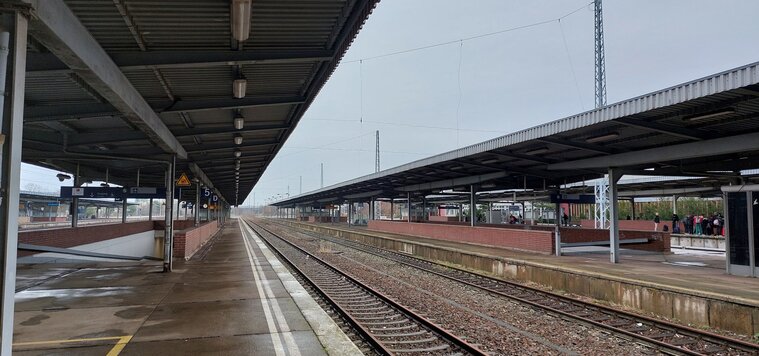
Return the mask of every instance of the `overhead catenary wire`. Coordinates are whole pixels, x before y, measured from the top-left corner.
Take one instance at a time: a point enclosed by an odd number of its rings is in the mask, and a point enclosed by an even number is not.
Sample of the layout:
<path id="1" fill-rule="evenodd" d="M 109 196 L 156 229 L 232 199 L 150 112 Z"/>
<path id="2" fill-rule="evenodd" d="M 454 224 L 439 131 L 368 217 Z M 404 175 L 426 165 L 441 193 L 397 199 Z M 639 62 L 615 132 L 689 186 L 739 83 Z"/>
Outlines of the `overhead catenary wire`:
<path id="1" fill-rule="evenodd" d="M 411 124 L 391 122 L 369 120 L 365 120 L 364 123 L 368 123 L 382 125 L 386 125 L 406 127 L 414 128 L 433 129 L 440 130 L 465 131 L 487 133 L 500 133 L 505 134 L 508 132 L 495 130 L 474 129 L 470 129 L 450 127 Z M 323 121 L 334 122 L 355 123 L 355 120 L 347 119 L 307 119 L 306 121 Z"/>
<path id="2" fill-rule="evenodd" d="M 571 73 L 573 78 L 577 93 L 580 104 L 581 110 L 584 111 L 584 107 L 583 100 L 577 77 L 575 71 L 568 44 L 561 22 L 561 18 L 556 22 L 558 22 L 558 26 L 560 30 L 564 46 L 567 56 L 570 68 Z"/>
<path id="3" fill-rule="evenodd" d="M 492 32 L 485 33 L 459 39 L 442 42 L 403 50 L 400 50 L 383 54 L 373 56 L 365 57 L 359 59 L 344 61 L 341 63 L 354 63 L 378 59 L 398 55 L 434 48 L 477 39 L 488 37 L 519 30 L 543 25 L 555 22 L 570 16 L 576 13 L 595 2 L 589 2 L 574 10 L 559 17 L 519 26 L 513 27 Z"/>

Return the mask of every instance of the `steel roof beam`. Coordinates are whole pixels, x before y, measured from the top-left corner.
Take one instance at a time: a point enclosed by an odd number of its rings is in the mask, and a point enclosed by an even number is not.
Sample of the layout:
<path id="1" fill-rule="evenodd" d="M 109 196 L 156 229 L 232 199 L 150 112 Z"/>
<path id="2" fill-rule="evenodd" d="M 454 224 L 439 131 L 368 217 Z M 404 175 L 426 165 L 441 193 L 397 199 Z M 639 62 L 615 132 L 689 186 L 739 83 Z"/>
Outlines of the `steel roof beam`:
<path id="1" fill-rule="evenodd" d="M 497 172 L 467 177 L 450 179 L 427 183 L 418 184 L 395 188 L 395 190 L 404 192 L 417 191 L 425 191 L 440 188 L 449 188 L 457 186 L 476 184 L 508 176 L 508 172 Z"/>
<path id="2" fill-rule="evenodd" d="M 623 118 L 620 118 L 615 121 L 627 126 L 639 128 L 668 135 L 697 141 L 707 139 L 714 136 L 708 133 L 698 129 L 681 127 L 638 119 L 636 118 L 627 117 Z"/>
<path id="3" fill-rule="evenodd" d="M 260 142 L 252 144 L 244 145 L 225 144 L 217 145 L 201 145 L 195 146 L 200 148 L 193 150 L 187 152 L 189 153 L 193 153 L 210 152 L 224 150 L 242 149 L 246 148 L 257 147 L 261 147 L 275 145 L 279 144 L 279 140 L 274 141 Z"/>
<path id="4" fill-rule="evenodd" d="M 131 132 L 110 132 L 84 133 L 70 136 L 68 143 L 69 146 L 83 145 L 87 145 L 145 140 L 147 137 L 140 131 L 133 131 Z M 191 129 L 183 129 L 173 130 L 174 136 L 178 138 L 198 136 L 224 134 L 237 134 L 267 131 L 281 131 L 290 127 L 285 124 L 279 124 L 275 125 L 249 125 L 240 130 L 227 127 L 221 127 L 205 128 L 201 125 Z M 36 135 L 32 133 L 32 138 Z"/>
<path id="5" fill-rule="evenodd" d="M 186 112 L 223 109 L 229 109 L 264 106 L 299 104 L 305 101 L 305 98 L 299 96 L 289 97 L 265 98 L 248 97 L 240 99 L 210 99 L 180 100 L 174 103 L 166 101 L 154 102 L 152 106 L 153 110 L 162 113 Z M 93 117 L 115 116 L 122 115 L 113 105 L 99 103 L 88 103 L 84 104 L 46 105 L 32 105 L 25 108 L 24 122 L 38 122 L 68 120 Z"/>
<path id="6" fill-rule="evenodd" d="M 571 170 L 591 168 L 626 167 L 631 166 L 696 158 L 707 157 L 744 152 L 759 151 L 759 132 L 688 143 L 654 148 L 590 158 L 547 165 L 549 170 Z"/>
<path id="7" fill-rule="evenodd" d="M 692 187 L 690 188 L 683 188 L 661 189 L 642 190 L 620 191 L 618 196 L 625 197 L 642 197 L 661 196 L 684 195 L 695 193 L 706 192 L 719 191 L 719 188 L 707 187 Z"/>
<path id="8" fill-rule="evenodd" d="M 616 150 L 610 149 L 597 145 L 584 143 L 573 141 L 569 139 L 559 139 L 552 137 L 544 137 L 536 140 L 543 142 L 556 145 L 567 147 L 580 150 L 588 151 L 597 153 L 608 154 L 616 153 Z"/>
<path id="9" fill-rule="evenodd" d="M 322 50 L 287 49 L 273 50 L 260 50 L 231 51 L 217 51 L 213 52 L 199 51 L 164 51 L 113 53 L 110 56 L 114 63 L 122 70 L 161 69 L 192 68 L 200 68 L 225 65 L 230 66 L 258 64 L 309 63 L 333 60 L 332 51 Z M 51 53 L 29 53 L 27 60 L 27 72 L 67 72 L 71 71 L 67 65 Z"/>
<path id="10" fill-rule="evenodd" d="M 105 51 L 81 23 L 63 1 L 55 1 L 23 0 L 32 6 L 34 15 L 31 19 L 29 33 L 66 64 L 75 73 L 94 89 L 125 117 L 125 119 L 147 134 L 150 139 L 168 153 L 174 153 L 183 160 L 187 157 L 186 151 L 150 106 L 124 75 Z"/>

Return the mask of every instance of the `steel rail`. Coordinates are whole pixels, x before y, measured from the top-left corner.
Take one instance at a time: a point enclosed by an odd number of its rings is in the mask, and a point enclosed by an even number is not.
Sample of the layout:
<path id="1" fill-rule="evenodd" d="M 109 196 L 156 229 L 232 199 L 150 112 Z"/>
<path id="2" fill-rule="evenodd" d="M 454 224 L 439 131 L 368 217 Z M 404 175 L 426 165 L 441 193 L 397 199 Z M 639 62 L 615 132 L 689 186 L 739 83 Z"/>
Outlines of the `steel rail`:
<path id="1" fill-rule="evenodd" d="M 371 294 L 399 311 L 411 320 L 417 322 L 432 332 L 437 334 L 442 340 L 455 346 L 466 352 L 475 355 L 487 355 L 487 354 L 424 317 L 415 313 L 406 307 L 387 296 L 365 284 L 302 248 L 288 241 L 277 234 L 266 228 L 249 220 L 244 219 L 242 220 L 258 233 L 258 230 L 266 232 L 317 262 Z M 392 350 L 388 349 L 381 341 L 375 338 L 369 330 L 351 316 L 349 312 L 345 310 L 298 267 L 265 237 L 259 233 L 259 234 L 267 244 L 271 248 L 289 264 L 311 284 L 322 295 L 356 327 L 365 334 L 372 345 L 378 348 L 381 353 L 391 355 L 395 354 Z"/>

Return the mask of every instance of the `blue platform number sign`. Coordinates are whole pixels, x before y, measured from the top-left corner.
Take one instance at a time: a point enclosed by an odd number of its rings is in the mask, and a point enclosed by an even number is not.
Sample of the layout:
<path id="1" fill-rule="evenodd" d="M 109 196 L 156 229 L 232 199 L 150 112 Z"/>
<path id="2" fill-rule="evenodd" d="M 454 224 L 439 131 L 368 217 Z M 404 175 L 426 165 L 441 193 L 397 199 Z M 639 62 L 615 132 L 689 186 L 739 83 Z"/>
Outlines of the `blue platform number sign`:
<path id="1" fill-rule="evenodd" d="M 214 194 L 212 198 L 212 202 L 214 202 L 214 203 L 218 202 L 218 196 Z"/>
<path id="2" fill-rule="evenodd" d="M 204 187 L 203 192 L 203 196 L 207 198 L 211 196 L 211 191 L 206 187 Z"/>

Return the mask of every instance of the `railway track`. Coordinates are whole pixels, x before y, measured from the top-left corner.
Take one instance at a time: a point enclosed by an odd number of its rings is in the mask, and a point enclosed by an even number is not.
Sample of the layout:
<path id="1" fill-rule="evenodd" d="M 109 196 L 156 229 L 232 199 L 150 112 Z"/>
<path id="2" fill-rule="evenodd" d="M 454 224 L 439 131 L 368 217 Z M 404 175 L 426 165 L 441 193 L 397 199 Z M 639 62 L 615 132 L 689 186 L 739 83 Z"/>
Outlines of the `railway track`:
<path id="1" fill-rule="evenodd" d="M 243 220 L 276 253 L 297 273 L 310 284 L 313 289 L 348 321 L 360 334 L 360 338 L 372 347 L 374 351 L 382 355 L 486 355 L 481 350 L 443 329 L 420 315 L 397 303 L 388 297 L 355 279 L 305 250 L 280 237 L 275 233 L 251 221 Z"/>
<path id="2" fill-rule="evenodd" d="M 637 341 L 655 348 L 665 353 L 685 355 L 759 355 L 759 345 L 720 335 L 595 304 L 571 298 L 554 293 L 523 285 L 474 273 L 464 270 L 439 264 L 401 253 L 382 249 L 353 241 L 318 235 L 304 230 L 296 230 L 300 233 L 377 256 L 482 290 L 486 292 L 525 304 L 565 318 L 569 318 L 589 325 L 601 328 Z M 279 225 L 285 228 L 293 229 L 286 225 Z"/>

